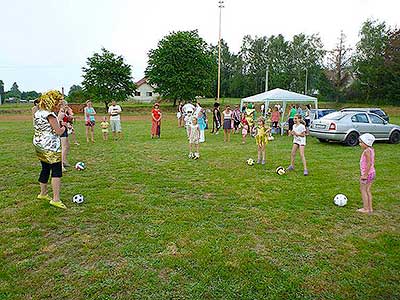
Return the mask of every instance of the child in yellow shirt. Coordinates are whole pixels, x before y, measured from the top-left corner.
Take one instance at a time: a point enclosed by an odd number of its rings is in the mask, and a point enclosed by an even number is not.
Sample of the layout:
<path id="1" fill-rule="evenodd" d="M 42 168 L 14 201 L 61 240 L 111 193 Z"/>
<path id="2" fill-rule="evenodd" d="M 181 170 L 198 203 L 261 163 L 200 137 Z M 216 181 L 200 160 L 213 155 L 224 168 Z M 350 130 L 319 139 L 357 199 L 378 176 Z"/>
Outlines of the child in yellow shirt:
<path id="1" fill-rule="evenodd" d="M 265 148 L 267 143 L 268 143 L 268 138 L 270 130 L 271 130 L 269 126 L 266 125 L 264 118 L 260 117 L 258 120 L 257 127 L 257 133 L 255 137 L 256 142 L 258 150 L 258 158 L 257 163 L 260 164 L 261 156 L 262 158 L 261 164 L 263 165 L 265 164 L 266 152 Z"/>
<path id="2" fill-rule="evenodd" d="M 109 126 L 110 126 L 106 116 L 105 117 L 104 115 L 103 120 L 100 125 L 102 132 L 103 136 L 103 140 L 108 140 L 108 136 L 109 128 L 108 130 Z"/>

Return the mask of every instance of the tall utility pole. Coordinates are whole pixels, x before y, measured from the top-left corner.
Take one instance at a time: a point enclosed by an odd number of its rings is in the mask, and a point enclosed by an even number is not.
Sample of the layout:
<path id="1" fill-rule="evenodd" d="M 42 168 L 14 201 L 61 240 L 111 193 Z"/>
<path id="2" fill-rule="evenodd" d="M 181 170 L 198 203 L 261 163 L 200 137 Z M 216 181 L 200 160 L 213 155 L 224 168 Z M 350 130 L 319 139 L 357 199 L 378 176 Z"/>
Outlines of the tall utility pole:
<path id="1" fill-rule="evenodd" d="M 221 24 L 222 8 L 224 8 L 224 2 L 223 0 L 219 0 L 218 2 L 219 12 L 219 30 L 218 49 L 218 71 L 217 90 L 217 102 L 219 102 L 220 96 L 220 90 L 221 64 Z"/>
<path id="2" fill-rule="evenodd" d="M 265 87 L 265 91 L 268 91 L 268 87 L 269 75 L 269 65 L 267 65 L 266 74 L 266 80 Z"/>
<path id="3" fill-rule="evenodd" d="M 306 67 L 305 72 L 306 72 L 305 77 L 305 93 L 303 94 L 307 95 L 308 85 L 308 70 Z"/>

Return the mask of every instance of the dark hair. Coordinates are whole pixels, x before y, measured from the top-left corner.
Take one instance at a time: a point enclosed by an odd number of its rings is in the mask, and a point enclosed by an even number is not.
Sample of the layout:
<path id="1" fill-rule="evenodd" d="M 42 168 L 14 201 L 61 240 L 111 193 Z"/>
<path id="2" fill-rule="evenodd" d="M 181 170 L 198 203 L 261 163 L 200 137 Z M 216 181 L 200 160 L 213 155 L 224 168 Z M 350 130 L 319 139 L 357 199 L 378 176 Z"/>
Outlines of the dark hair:
<path id="1" fill-rule="evenodd" d="M 299 114 L 295 114 L 297 115 L 293 116 L 299 119 L 301 124 L 306 125 L 306 124 L 301 115 Z"/>

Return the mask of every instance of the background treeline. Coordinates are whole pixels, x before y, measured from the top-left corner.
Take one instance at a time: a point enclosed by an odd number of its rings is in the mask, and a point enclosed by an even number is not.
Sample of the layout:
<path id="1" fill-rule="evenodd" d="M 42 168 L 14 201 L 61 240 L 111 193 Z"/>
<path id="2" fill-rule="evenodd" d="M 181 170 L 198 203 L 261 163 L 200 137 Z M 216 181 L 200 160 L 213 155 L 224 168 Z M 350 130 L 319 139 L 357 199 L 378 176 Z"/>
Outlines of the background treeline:
<path id="1" fill-rule="evenodd" d="M 248 35 L 244 36 L 239 53 L 231 52 L 226 42 L 222 40 L 221 51 L 221 97 L 244 97 L 265 91 L 266 70 L 269 70 L 268 89 L 281 88 L 297 92 L 317 95 L 320 99 L 340 101 L 381 102 L 400 104 L 400 29 L 390 28 L 386 23 L 375 20 L 368 20 L 362 24 L 359 35 L 360 39 L 353 48 L 347 45 L 345 34 L 341 31 L 336 47 L 326 51 L 319 35 L 297 34 L 291 40 L 287 40 L 281 35 L 266 37 L 253 37 Z M 216 80 L 213 89 L 209 96 L 216 95 Z M 214 50 L 216 54 L 218 49 L 215 45 Z"/>
<path id="2" fill-rule="evenodd" d="M 326 50 L 318 34 L 308 35 L 301 33 L 296 35 L 290 40 L 285 39 L 282 35 L 255 37 L 248 35 L 244 36 L 238 53 L 232 52 L 225 41 L 221 40 L 221 89 L 220 94 L 222 98 L 242 98 L 265 91 L 266 81 L 266 71 L 268 70 L 268 89 L 281 88 L 293 91 L 317 96 L 320 100 L 343 102 L 347 101 L 382 104 L 400 104 L 400 29 L 389 27 L 385 22 L 369 19 L 362 24 L 359 33 L 359 40 L 353 47 L 347 44 L 345 33 L 341 32 L 334 49 Z M 146 75 L 164 97 L 174 101 L 195 99 L 193 95 L 215 98 L 217 92 L 217 83 L 216 68 L 218 61 L 218 47 L 207 43 L 199 36 L 197 31 L 172 32 L 161 40 L 156 48 L 150 51 Z M 135 87 L 131 74 L 131 66 L 124 62 L 124 58 L 103 48 L 101 53 L 96 53 L 87 59 L 87 65 L 82 68 L 84 81 L 79 85 L 73 85 L 68 92 L 68 102 L 82 102 L 89 98 L 107 103 L 112 99 L 123 101 L 134 93 Z M 9 91 L 4 91 L 4 84 L 0 79 L 0 93 L 3 99 L 11 98 L 31 100 L 41 95 L 35 91 L 21 92 L 15 82 Z"/>

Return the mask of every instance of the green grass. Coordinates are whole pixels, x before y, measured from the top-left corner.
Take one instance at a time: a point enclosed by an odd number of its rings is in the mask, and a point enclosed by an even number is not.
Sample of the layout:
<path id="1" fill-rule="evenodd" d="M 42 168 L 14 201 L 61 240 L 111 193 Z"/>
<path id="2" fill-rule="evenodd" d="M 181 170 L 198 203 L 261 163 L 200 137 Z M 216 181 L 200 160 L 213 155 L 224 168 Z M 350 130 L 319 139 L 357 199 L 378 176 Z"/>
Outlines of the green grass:
<path id="1" fill-rule="evenodd" d="M 375 214 L 363 215 L 355 212 L 361 205 L 358 180 L 360 147 L 351 148 L 338 144 L 322 144 L 309 137 L 306 152 L 310 177 L 302 176 L 299 157 L 296 171 L 282 176 L 275 175 L 276 166 L 288 166 L 292 139 L 281 136 L 267 145 L 267 165 L 250 167 L 245 164 L 247 158 L 256 156 L 255 140 L 249 139 L 247 145 L 241 145 L 239 136 L 235 135 L 230 144 L 224 144 L 222 135 L 206 135 L 207 143 L 201 146 L 201 159 L 197 161 L 187 159 L 187 144 L 184 131 L 176 127 L 172 113 L 162 125 L 162 139 L 150 140 L 150 118 L 133 117 L 123 122 L 124 140 L 103 142 L 97 125 L 95 145 L 84 143 L 84 128 L 81 120 L 76 125 L 80 146 L 71 145 L 70 162 L 84 161 L 88 168 L 82 173 L 71 169 L 62 179 L 62 198 L 69 208 L 65 211 L 51 207 L 46 202 L 35 199 L 39 191 L 37 179 L 40 168 L 31 144 L 33 129 L 28 115 L 25 121 L 0 118 L 0 229 L 0 299 L 397 299 L 400 294 L 400 187 L 399 183 L 400 145 L 377 143 L 375 147 L 377 176 L 373 189 Z M 349 199 L 348 206 L 341 208 L 334 206 L 332 200 L 336 193 L 345 193 Z M 83 205 L 73 205 L 71 197 L 80 192 L 87 198 Z M 399 123 L 400 119 L 398 114 L 392 121 Z"/>

